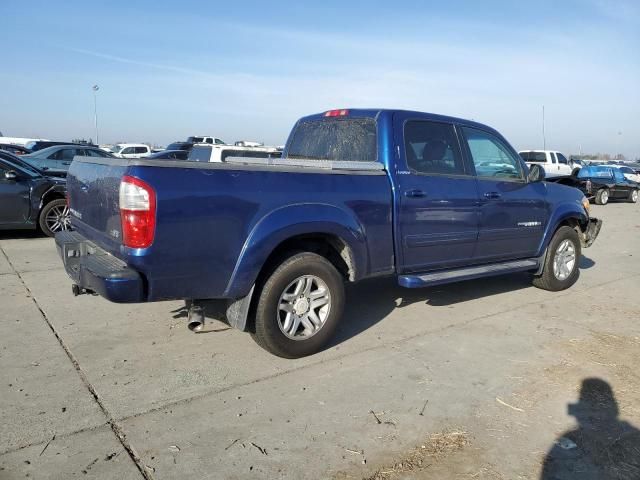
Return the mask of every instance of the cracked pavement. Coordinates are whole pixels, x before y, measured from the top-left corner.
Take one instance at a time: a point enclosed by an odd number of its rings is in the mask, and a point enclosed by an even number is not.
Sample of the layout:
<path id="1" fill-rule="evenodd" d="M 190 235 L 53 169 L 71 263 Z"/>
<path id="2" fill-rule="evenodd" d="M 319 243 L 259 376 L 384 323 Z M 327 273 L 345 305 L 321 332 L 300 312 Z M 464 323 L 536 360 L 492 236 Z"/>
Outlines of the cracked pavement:
<path id="1" fill-rule="evenodd" d="M 300 360 L 284 360 L 265 353 L 246 334 L 214 324 L 216 332 L 196 335 L 187 330 L 181 301 L 119 306 L 89 295 L 74 297 L 52 240 L 23 232 L 0 232 L 0 480 L 23 478 L 217 479 L 222 478 L 316 478 L 363 479 L 383 470 L 434 434 L 451 431 L 464 432 L 468 439 L 464 446 L 429 458 L 426 466 L 388 478 L 539 478 L 542 461 L 560 434 L 575 425 L 566 405 L 576 401 L 581 380 L 593 376 L 608 381 L 617 397 L 621 418 L 640 426 L 640 308 L 637 301 L 640 290 L 640 210 L 637 205 L 618 203 L 591 209 L 605 224 L 594 246 L 584 251 L 580 279 L 572 289 L 554 294 L 531 287 L 527 274 L 519 274 L 417 290 L 403 290 L 391 279 L 372 280 L 348 287 L 345 316 L 334 343 L 322 353 Z"/>

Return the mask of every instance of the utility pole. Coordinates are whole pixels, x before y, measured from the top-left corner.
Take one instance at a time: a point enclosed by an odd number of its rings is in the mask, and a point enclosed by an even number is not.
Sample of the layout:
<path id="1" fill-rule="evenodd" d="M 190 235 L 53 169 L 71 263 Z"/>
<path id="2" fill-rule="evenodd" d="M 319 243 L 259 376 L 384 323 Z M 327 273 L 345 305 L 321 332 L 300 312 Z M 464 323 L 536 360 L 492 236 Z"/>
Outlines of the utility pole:
<path id="1" fill-rule="evenodd" d="M 543 145 L 543 150 L 546 150 L 546 144 L 545 125 L 545 107 L 546 106 L 542 105 L 542 125 Z"/>
<path id="2" fill-rule="evenodd" d="M 92 87 L 94 98 L 94 121 L 96 137 L 96 142 L 94 144 L 99 145 L 98 121 L 97 110 L 97 91 L 99 90 L 99 86 L 97 84 Z"/>

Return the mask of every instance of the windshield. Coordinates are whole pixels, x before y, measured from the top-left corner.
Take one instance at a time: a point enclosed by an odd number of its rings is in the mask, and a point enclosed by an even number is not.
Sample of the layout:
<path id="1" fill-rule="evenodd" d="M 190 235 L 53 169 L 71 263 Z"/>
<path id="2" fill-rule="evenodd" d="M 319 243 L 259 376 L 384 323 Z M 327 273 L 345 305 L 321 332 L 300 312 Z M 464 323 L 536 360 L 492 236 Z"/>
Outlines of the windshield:
<path id="1" fill-rule="evenodd" d="M 584 166 L 578 173 L 577 178 L 605 178 L 609 179 L 613 178 L 613 170 L 611 167 L 597 166 Z"/>
<path id="2" fill-rule="evenodd" d="M 0 159 L 1 159 L 26 172 L 34 176 L 43 176 L 42 171 L 33 166 L 19 158 L 18 158 L 13 155 L 8 154 L 4 155 L 0 155 Z"/>

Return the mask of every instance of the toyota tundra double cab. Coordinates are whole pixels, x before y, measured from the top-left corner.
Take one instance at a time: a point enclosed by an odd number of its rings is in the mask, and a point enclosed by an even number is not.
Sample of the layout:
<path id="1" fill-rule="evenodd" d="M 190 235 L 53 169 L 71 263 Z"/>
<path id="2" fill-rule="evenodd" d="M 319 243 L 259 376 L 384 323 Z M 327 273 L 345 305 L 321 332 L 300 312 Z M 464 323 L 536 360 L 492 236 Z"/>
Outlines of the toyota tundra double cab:
<path id="1" fill-rule="evenodd" d="M 58 233 L 55 241 L 76 293 L 96 293 L 114 302 L 146 302 L 181 299 L 188 301 L 190 323 L 196 331 L 203 324 L 202 299 L 225 300 L 227 321 L 234 327 L 251 332 L 257 343 L 278 356 L 293 358 L 316 353 L 328 342 L 342 318 L 346 300 L 344 284 L 378 276 L 394 276 L 402 287 L 415 288 L 514 272 L 530 272 L 535 286 L 552 291 L 567 289 L 578 279 L 581 249 L 590 246 L 600 231 L 601 221 L 589 216 L 589 201 L 576 188 L 544 182 L 544 171 L 536 165 L 529 168 L 509 143 L 495 130 L 481 123 L 421 112 L 374 109 L 340 109 L 304 117 L 295 124 L 280 158 L 227 157 L 221 162 L 210 163 L 161 160 L 76 157 L 67 178 L 73 232 Z"/>

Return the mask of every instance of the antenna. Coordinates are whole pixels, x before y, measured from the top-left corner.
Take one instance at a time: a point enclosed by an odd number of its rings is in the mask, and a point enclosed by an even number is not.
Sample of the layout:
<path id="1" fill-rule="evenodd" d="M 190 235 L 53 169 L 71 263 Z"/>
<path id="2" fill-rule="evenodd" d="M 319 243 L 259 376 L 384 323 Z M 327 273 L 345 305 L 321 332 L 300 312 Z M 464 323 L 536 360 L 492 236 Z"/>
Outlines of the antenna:
<path id="1" fill-rule="evenodd" d="M 542 125 L 543 145 L 543 150 L 546 150 L 546 145 L 545 126 L 545 107 L 546 106 L 542 105 Z"/>

